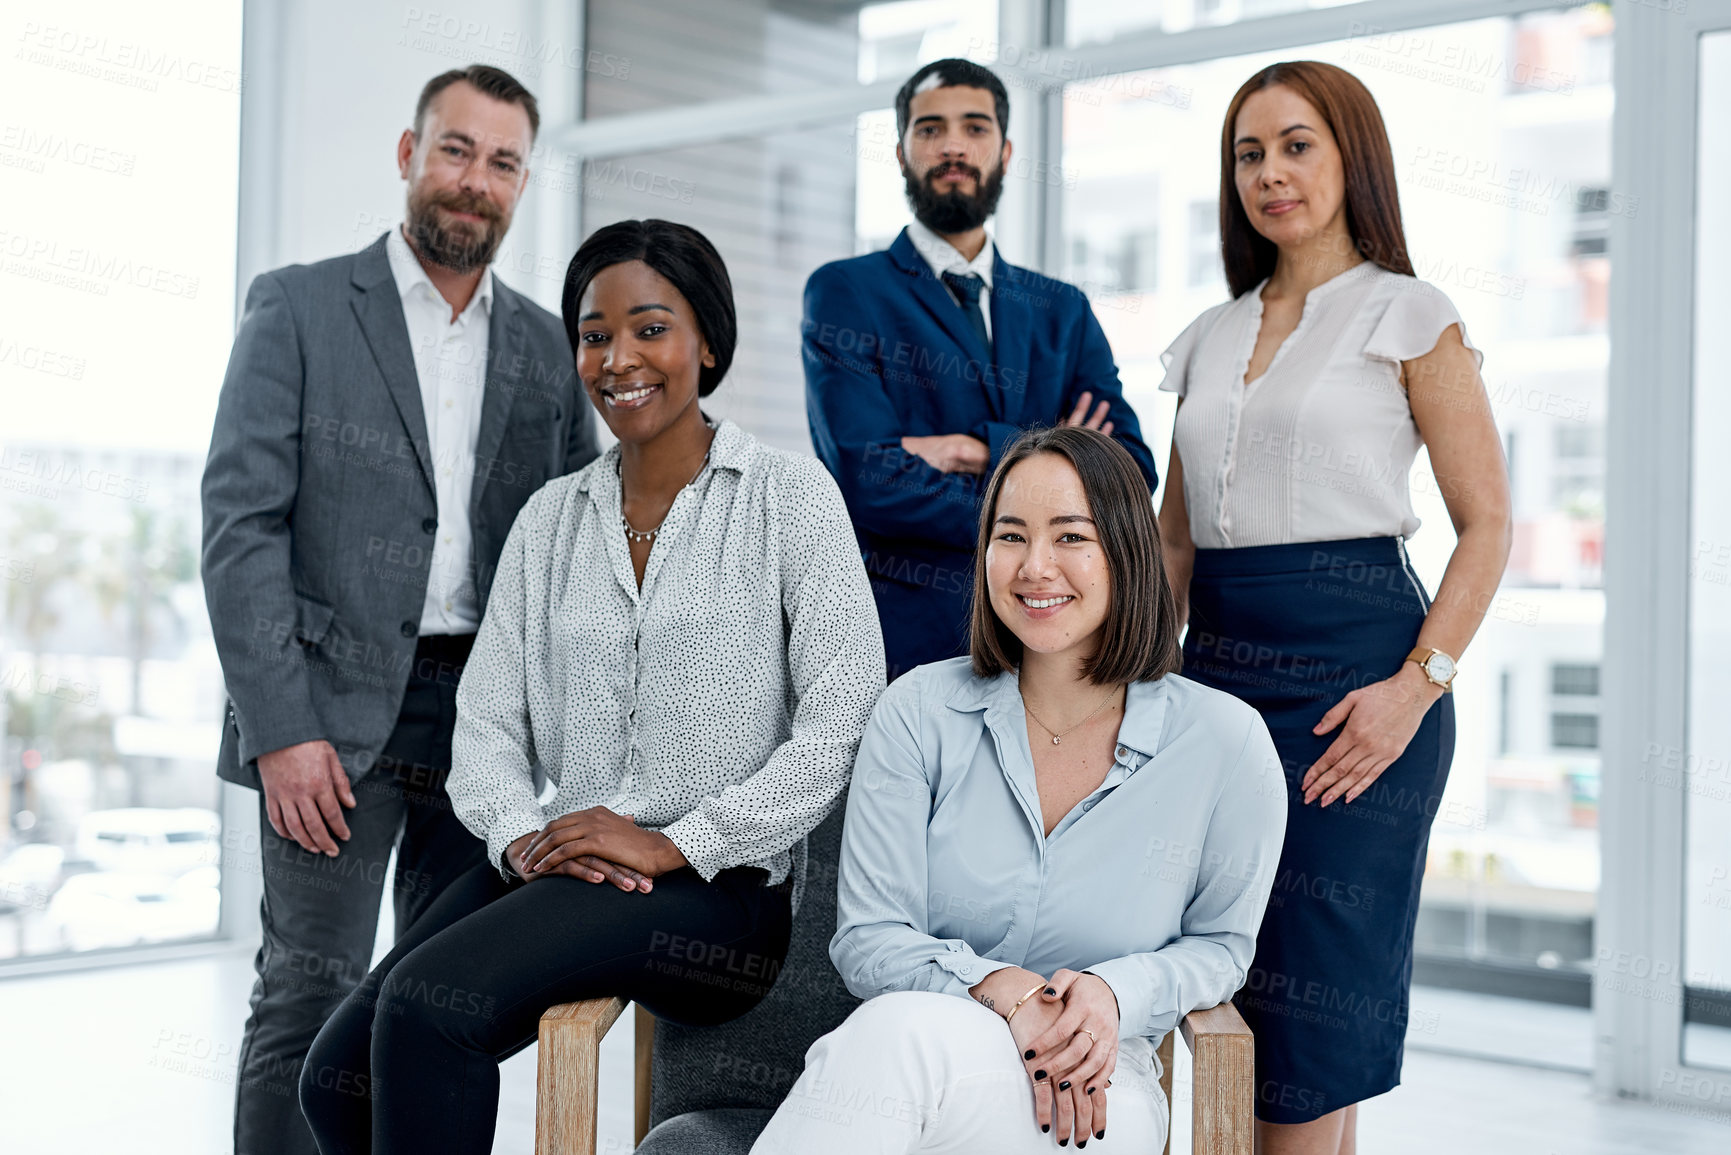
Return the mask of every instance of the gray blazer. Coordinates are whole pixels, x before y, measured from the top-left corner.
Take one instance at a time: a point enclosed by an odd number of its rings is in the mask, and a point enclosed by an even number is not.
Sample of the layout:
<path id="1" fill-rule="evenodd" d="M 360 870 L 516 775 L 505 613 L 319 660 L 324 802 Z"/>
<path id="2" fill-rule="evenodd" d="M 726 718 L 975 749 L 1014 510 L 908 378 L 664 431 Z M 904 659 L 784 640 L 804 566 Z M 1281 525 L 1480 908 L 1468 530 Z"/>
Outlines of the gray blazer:
<path id="1" fill-rule="evenodd" d="M 230 702 L 218 762 L 218 776 L 257 789 L 257 756 L 310 739 L 330 740 L 352 780 L 367 772 L 395 726 L 414 656 L 437 523 L 429 441 L 407 326 L 382 237 L 361 252 L 263 273 L 252 281 L 222 388 L 202 484 L 204 590 Z M 495 279 L 484 393 L 469 511 L 473 532 L 472 574 L 483 613 L 503 542 L 520 507 L 542 483 L 580 468 L 598 454 L 593 419 L 561 320 Z"/>

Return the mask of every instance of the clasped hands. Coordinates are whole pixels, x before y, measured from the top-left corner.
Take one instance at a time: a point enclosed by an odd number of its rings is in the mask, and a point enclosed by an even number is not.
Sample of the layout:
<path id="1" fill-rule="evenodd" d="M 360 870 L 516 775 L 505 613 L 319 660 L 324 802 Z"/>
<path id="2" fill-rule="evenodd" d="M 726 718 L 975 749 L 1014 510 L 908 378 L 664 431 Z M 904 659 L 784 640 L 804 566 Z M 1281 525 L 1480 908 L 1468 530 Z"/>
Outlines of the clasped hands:
<path id="1" fill-rule="evenodd" d="M 1061 968 L 1008 1019 L 1007 1025 L 1033 1086 L 1036 1120 L 1043 1133 L 1055 1132 L 1061 1146 L 1074 1135 L 1078 1149 L 1084 1147 L 1090 1137 L 1103 1138 L 1107 1121 L 1107 1094 L 1119 1052 L 1119 1017 L 1116 997 L 1108 983 L 1097 976 Z M 1002 1016 L 1014 1010 L 1016 1000 L 1042 979 L 1037 973 L 1018 967 L 1001 969 L 970 989 L 975 999 Z"/>
<path id="2" fill-rule="evenodd" d="M 513 870 L 526 881 L 562 874 L 594 883 L 610 881 L 622 891 L 650 892 L 654 878 L 688 864 L 681 850 L 664 834 L 637 826 L 632 815 L 620 815 L 605 807 L 593 807 L 554 818 L 540 830 L 523 835 L 510 844 L 504 853 Z"/>
<path id="3" fill-rule="evenodd" d="M 968 434 L 927 435 L 901 437 L 901 448 L 940 472 L 984 475 L 990 466 L 991 452 L 985 442 Z M 1110 402 L 1100 401 L 1091 416 L 1088 411 L 1092 400 L 1091 392 L 1083 391 L 1070 415 L 1058 423 L 1062 425 L 1082 425 L 1110 436 L 1114 423 L 1106 419 Z"/>

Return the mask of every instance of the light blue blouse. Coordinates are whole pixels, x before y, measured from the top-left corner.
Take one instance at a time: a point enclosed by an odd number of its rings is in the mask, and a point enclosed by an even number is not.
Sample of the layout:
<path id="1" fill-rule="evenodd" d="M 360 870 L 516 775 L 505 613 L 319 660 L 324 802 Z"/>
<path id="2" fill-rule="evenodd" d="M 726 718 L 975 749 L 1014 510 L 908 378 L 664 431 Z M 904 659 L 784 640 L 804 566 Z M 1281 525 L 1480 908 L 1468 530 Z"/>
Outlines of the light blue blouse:
<path id="1" fill-rule="evenodd" d="M 969 998 L 968 989 L 995 971 L 1016 964 L 1048 976 L 1061 968 L 1092 971 L 1108 983 L 1118 999 L 1121 1037 L 1148 1041 L 1137 1048 L 1146 1068 L 1154 1046 L 1187 1012 L 1226 1001 L 1244 981 L 1279 860 L 1286 822 L 1287 788 L 1274 745 L 1258 713 L 1238 699 L 1176 675 L 1130 685 L 1112 765 L 1101 784 L 1045 835 L 1016 674 L 980 680 L 965 657 L 922 666 L 892 683 L 877 703 L 859 749 L 848 797 L 839 872 L 838 928 L 829 949 L 847 988 L 862 998 L 899 990 L 938 991 Z"/>

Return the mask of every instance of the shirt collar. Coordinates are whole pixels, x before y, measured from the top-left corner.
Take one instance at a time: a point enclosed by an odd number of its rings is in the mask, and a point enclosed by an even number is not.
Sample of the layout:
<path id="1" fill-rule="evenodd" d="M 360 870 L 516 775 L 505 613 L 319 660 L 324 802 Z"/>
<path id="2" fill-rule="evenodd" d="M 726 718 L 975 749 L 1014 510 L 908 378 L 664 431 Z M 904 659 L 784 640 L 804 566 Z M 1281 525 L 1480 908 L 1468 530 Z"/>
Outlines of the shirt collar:
<path id="1" fill-rule="evenodd" d="M 723 417 L 715 426 L 715 432 L 709 452 L 708 465 L 744 474 L 757 443 L 755 438 L 729 419 Z M 615 443 L 590 465 L 579 471 L 572 484 L 578 490 L 593 493 L 598 478 L 617 480 L 620 454 L 620 447 Z"/>
<path id="2" fill-rule="evenodd" d="M 403 226 L 392 227 L 387 236 L 386 249 L 393 277 L 401 300 L 406 304 L 412 294 L 418 289 L 430 298 L 448 309 L 448 304 L 431 281 L 424 268 L 405 238 Z M 460 316 L 464 318 L 473 316 L 479 311 L 490 319 L 493 296 L 493 272 L 490 264 L 482 277 L 476 291 Z"/>
<path id="3" fill-rule="evenodd" d="M 1157 680 L 1131 682 L 1127 689 L 1125 714 L 1119 729 L 1117 744 L 1151 757 L 1158 751 L 1164 731 L 1170 698 L 1169 687 L 1165 677 Z M 946 703 L 952 708 L 964 712 L 981 708 L 1024 711 L 1021 703 L 1017 676 L 1014 670 L 1006 670 L 991 678 L 968 677 L 950 696 Z"/>
<path id="4" fill-rule="evenodd" d="M 1311 288 L 1306 295 L 1306 303 L 1323 298 L 1360 280 L 1373 276 L 1381 267 L 1374 261 L 1366 259 Z M 1271 278 L 1265 277 L 1248 293 L 1244 295 L 1260 308 L 1262 289 L 1266 287 Z"/>
<path id="5" fill-rule="evenodd" d="M 936 276 L 941 278 L 944 273 L 971 274 L 980 276 L 989 292 L 992 287 L 992 270 L 995 252 L 995 244 L 990 235 L 972 262 L 967 259 L 944 238 L 916 219 L 910 222 L 907 228 L 910 240 Z"/>

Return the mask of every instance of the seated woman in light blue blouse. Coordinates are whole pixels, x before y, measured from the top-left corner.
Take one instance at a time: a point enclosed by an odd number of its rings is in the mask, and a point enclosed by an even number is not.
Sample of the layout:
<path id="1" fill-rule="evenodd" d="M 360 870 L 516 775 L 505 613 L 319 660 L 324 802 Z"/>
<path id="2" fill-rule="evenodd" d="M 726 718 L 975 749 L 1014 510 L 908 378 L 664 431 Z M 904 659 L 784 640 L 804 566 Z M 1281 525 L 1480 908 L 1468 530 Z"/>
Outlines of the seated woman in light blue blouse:
<path id="1" fill-rule="evenodd" d="M 895 681 L 878 702 L 861 744 L 847 801 L 832 957 L 849 990 L 870 1000 L 809 1050 L 805 1069 L 753 1153 L 990 1151 L 1012 1155 L 1098 1140 L 1107 1150 L 1161 1151 L 1170 1115 L 1157 1081 L 1155 1046 L 1189 1011 L 1226 1002 L 1244 981 L 1281 849 L 1287 803 L 1280 763 L 1261 717 L 1237 699 L 1179 676 L 1178 625 L 1145 483 L 1130 456 L 1107 436 L 1074 426 L 1026 433 L 1006 455 L 987 489 L 980 532 L 970 656 L 926 665 Z"/>

